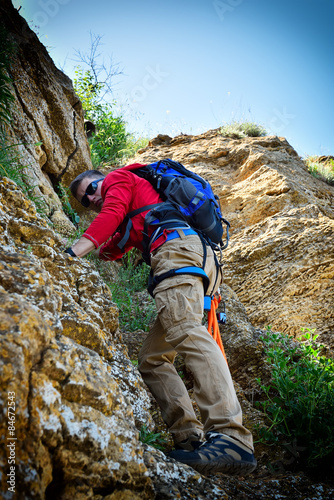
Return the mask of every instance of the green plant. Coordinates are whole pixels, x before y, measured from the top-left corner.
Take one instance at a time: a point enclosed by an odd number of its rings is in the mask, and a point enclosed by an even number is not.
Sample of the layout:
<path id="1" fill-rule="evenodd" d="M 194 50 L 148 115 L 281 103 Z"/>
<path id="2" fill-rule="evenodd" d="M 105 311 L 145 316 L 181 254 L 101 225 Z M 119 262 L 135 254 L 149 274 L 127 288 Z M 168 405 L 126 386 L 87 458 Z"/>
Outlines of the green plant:
<path id="1" fill-rule="evenodd" d="M 91 33 L 91 41 L 89 53 L 77 52 L 78 60 L 84 67 L 79 65 L 75 69 L 74 87 L 82 103 L 86 119 L 94 123 L 96 131 L 89 139 L 92 163 L 95 169 L 109 163 L 119 164 L 135 154 L 137 150 L 146 146 L 148 139 L 138 139 L 126 129 L 127 124 L 121 112 L 117 110 L 117 104 L 113 97 L 113 88 L 114 78 L 121 73 L 111 60 L 108 67 L 104 65 L 104 60 L 99 52 L 103 37 Z"/>
<path id="2" fill-rule="evenodd" d="M 48 208 L 47 204 L 44 199 L 41 195 L 35 194 L 35 191 L 38 186 L 37 185 L 31 186 L 27 184 L 25 184 L 23 191 L 29 200 L 33 203 L 34 203 L 37 213 L 39 213 L 42 217 L 46 217 L 48 212 Z"/>
<path id="3" fill-rule="evenodd" d="M 148 140 L 142 138 L 138 139 L 126 130 L 126 123 L 122 115 L 116 112 L 116 100 L 106 100 L 112 94 L 111 90 L 110 79 L 116 74 L 110 70 L 108 71 L 96 62 L 96 50 L 100 42 L 100 37 L 96 37 L 92 42 L 91 54 L 88 56 L 81 56 L 82 61 L 90 67 L 85 70 L 78 65 L 75 70 L 74 88 L 82 103 L 86 119 L 90 120 L 95 124 L 96 132 L 89 138 L 89 142 L 91 153 L 91 158 L 94 168 L 98 168 L 108 163 L 119 163 L 124 161 L 135 154 L 137 150 L 147 145 Z"/>
<path id="4" fill-rule="evenodd" d="M 140 431 L 139 438 L 141 442 L 147 444 L 156 448 L 160 450 L 164 450 L 166 444 L 164 439 L 161 437 L 161 433 L 154 433 L 148 430 L 146 425 L 143 425 Z"/>
<path id="5" fill-rule="evenodd" d="M 4 135 L 0 131 L 0 177 L 4 176 L 9 178 L 15 182 L 27 197 L 28 199 L 34 203 L 37 212 L 44 216 L 47 214 L 47 205 L 42 196 L 35 194 L 36 185 L 29 185 L 30 179 L 26 171 L 29 165 L 22 165 L 23 159 L 17 148 L 23 144 L 15 144 L 7 145 Z M 40 146 L 42 142 L 37 143 L 33 146 Z"/>
<path id="6" fill-rule="evenodd" d="M 129 291 L 133 292 L 140 291 L 146 288 L 149 275 L 150 271 L 150 267 L 144 262 L 138 262 L 138 251 L 135 249 L 133 249 L 128 252 L 122 257 L 122 265 L 119 272 L 119 276 L 123 283 L 125 282 L 128 283 L 128 287 Z"/>
<path id="7" fill-rule="evenodd" d="M 150 323 L 155 316 L 156 312 L 154 303 L 152 298 L 148 297 L 143 300 L 141 295 L 135 294 L 127 288 L 128 284 L 123 282 L 118 278 L 115 282 L 109 284 L 114 302 L 116 303 L 119 309 L 119 322 L 122 329 L 129 331 L 135 331 L 139 329 L 146 331 L 148 331 Z"/>
<path id="8" fill-rule="evenodd" d="M 122 264 L 119 269 L 117 277 L 115 281 L 109 284 L 113 298 L 119 309 L 119 320 L 121 328 L 131 331 L 141 329 L 148 332 L 149 325 L 156 313 L 154 302 L 152 298 L 144 291 L 147 285 L 148 277 L 150 270 L 149 266 L 144 263 L 137 264 L 136 252 L 133 250 L 123 256 L 122 260 Z"/>
<path id="9" fill-rule="evenodd" d="M 99 82 L 91 70 L 85 70 L 78 65 L 75 70 L 75 77 L 73 83 L 75 91 L 80 99 L 85 113 L 85 117 L 94 121 L 94 120 L 98 119 L 100 113 L 103 112 L 103 106 L 101 103 L 101 93 L 103 90 L 104 86 L 103 82 Z"/>
<path id="10" fill-rule="evenodd" d="M 73 246 L 76 241 L 79 240 L 85 231 L 86 228 L 84 228 L 79 225 L 76 229 L 71 235 L 71 236 L 67 238 L 66 244 L 67 248 Z M 94 261 L 94 263 L 100 263 L 101 261 L 91 252 L 84 257 L 88 259 L 89 260 Z"/>
<path id="11" fill-rule="evenodd" d="M 7 32 L 2 24 L 0 22 L 0 131 L 4 131 L 5 124 L 10 122 L 11 116 L 10 109 L 11 105 L 14 100 L 14 97 L 12 93 L 12 81 L 9 75 L 10 64 L 11 58 L 15 50 L 15 46 L 10 40 Z"/>
<path id="12" fill-rule="evenodd" d="M 58 192 L 63 208 L 64 211 L 73 223 L 74 224 L 78 224 L 80 220 L 80 217 L 72 207 L 70 203 L 70 188 L 66 187 L 61 184 L 59 184 L 58 188 Z"/>
<path id="13" fill-rule="evenodd" d="M 30 167 L 22 164 L 22 156 L 19 152 L 18 147 L 24 144 L 9 144 L 6 138 L 6 124 L 9 124 L 11 120 L 12 103 L 14 102 L 14 96 L 12 92 L 12 82 L 9 71 L 12 57 L 15 52 L 15 47 L 14 43 L 10 41 L 9 35 L 0 22 L 0 177 L 4 176 L 9 178 L 15 182 L 21 189 L 24 193 L 35 205 L 37 212 L 44 216 L 47 210 L 47 206 L 42 196 L 34 194 L 37 186 L 29 184 L 29 176 L 25 170 Z M 42 144 L 40 141 L 33 146 L 38 146 Z"/>
<path id="14" fill-rule="evenodd" d="M 129 134 L 128 136 L 126 145 L 124 149 L 120 151 L 121 156 L 121 162 L 124 162 L 129 158 L 133 157 L 139 150 L 144 148 L 148 145 L 149 141 L 149 139 L 144 137 L 136 138 L 133 134 Z"/>
<path id="15" fill-rule="evenodd" d="M 90 120 L 96 125 L 96 132 L 89 140 L 92 163 L 95 169 L 108 162 L 116 163 L 132 154 L 143 145 L 141 141 L 136 141 L 132 135 L 127 132 L 126 127 L 126 123 L 122 116 L 116 114 L 115 109 L 115 101 L 109 102 L 104 100 L 105 93 L 108 93 L 107 84 L 98 80 L 97 74 L 91 69 L 84 70 L 79 66 L 75 69 L 74 87 L 82 103 L 85 114 L 85 118 Z"/>
<path id="16" fill-rule="evenodd" d="M 269 386 L 262 383 L 261 379 L 257 379 L 266 399 L 258 403 L 262 408 L 270 423 L 269 427 L 263 427 L 258 429 L 261 439 L 273 442 L 282 442 L 291 449 L 300 450 L 300 460 L 305 462 L 311 467 L 317 466 L 322 459 L 332 457 L 334 453 L 334 436 L 332 430 L 334 426 L 334 361 L 321 354 L 323 346 L 316 342 L 317 336 L 314 331 L 306 328 L 301 329 L 303 334 L 299 342 L 293 342 L 287 335 L 272 332 L 271 327 L 267 327 L 266 335 L 260 338 L 263 342 L 267 362 L 271 369 L 271 380 Z"/>
<path id="17" fill-rule="evenodd" d="M 225 125 L 221 127 L 220 132 L 223 136 L 233 138 L 238 138 L 236 139 L 247 137 L 247 136 L 252 137 L 259 137 L 267 135 L 266 130 L 262 126 L 252 122 L 242 122 L 234 121 L 229 124 L 225 124 Z"/>
<path id="18" fill-rule="evenodd" d="M 22 190 L 25 186 L 24 179 L 24 167 L 19 163 L 20 156 L 16 149 L 18 145 L 17 144 L 11 145 L 7 145 L 5 139 L 4 135 L 0 134 L 0 176 L 8 177 L 15 182 Z"/>
<path id="19" fill-rule="evenodd" d="M 99 115 L 95 122 L 97 131 L 89 140 L 91 151 L 91 157 L 94 168 L 97 168 L 102 165 L 108 163 L 117 163 L 123 157 L 129 135 L 126 130 L 126 125 L 122 118 L 118 116 L 115 117 L 110 105 L 106 104 L 106 108 Z"/>
<path id="20" fill-rule="evenodd" d="M 310 174 L 319 179 L 331 185 L 334 185 L 334 162 L 332 158 L 324 162 L 320 162 L 318 157 L 314 156 L 310 156 L 305 159 L 305 163 Z"/>

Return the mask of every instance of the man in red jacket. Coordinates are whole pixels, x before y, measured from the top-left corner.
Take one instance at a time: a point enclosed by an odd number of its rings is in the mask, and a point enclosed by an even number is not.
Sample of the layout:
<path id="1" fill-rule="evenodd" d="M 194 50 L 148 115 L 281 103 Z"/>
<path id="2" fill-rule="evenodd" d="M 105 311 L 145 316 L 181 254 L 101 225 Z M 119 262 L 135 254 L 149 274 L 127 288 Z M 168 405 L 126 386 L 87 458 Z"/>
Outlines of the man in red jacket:
<path id="1" fill-rule="evenodd" d="M 156 285 L 153 293 L 157 309 L 157 318 L 142 346 L 139 356 L 139 369 L 145 382 L 158 402 L 164 419 L 173 437 L 176 449 L 169 453 L 170 457 L 187 464 L 202 473 L 223 472 L 233 474 L 246 474 L 252 472 L 256 466 L 251 433 L 242 425 L 242 412 L 234 388 L 228 366 L 217 344 L 202 324 L 204 293 L 202 277 L 181 274 L 165 279 Z M 74 257 L 81 257 L 99 247 L 99 258 L 106 260 L 115 260 L 134 247 L 143 252 L 143 234 L 145 217 L 151 206 L 163 201 L 148 181 L 131 172 L 139 165 L 135 164 L 111 172 L 106 176 L 95 170 L 82 173 L 71 184 L 72 195 L 87 208 L 99 214 L 75 245 L 65 251 Z M 190 266 L 202 267 L 204 257 L 203 244 L 197 233 L 192 229 L 186 228 L 181 219 L 172 229 L 164 230 L 153 242 L 150 248 L 150 264 L 154 277 L 172 270 Z M 187 368 L 192 372 L 194 379 L 194 396 L 201 412 L 201 423 L 197 418 L 187 391 L 173 364 L 177 352 L 181 355 Z M 207 244 L 204 269 L 210 281 L 210 295 L 215 292 L 221 281 L 221 269 L 217 268 L 212 248 Z M 124 220 L 127 214 L 137 210 L 137 214 L 132 217 L 132 226 L 124 248 L 126 225 Z M 140 211 L 143 206 L 146 210 Z"/>

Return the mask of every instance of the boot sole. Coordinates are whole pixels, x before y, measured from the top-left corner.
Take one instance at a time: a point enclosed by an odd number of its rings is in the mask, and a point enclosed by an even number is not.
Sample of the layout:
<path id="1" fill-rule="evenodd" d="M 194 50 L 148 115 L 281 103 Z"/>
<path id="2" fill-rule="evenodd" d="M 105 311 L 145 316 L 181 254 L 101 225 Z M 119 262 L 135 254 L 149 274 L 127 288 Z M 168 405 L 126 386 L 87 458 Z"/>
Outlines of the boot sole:
<path id="1" fill-rule="evenodd" d="M 232 475 L 245 475 L 249 474 L 255 470 L 257 466 L 257 462 L 245 462 L 239 461 L 237 462 L 232 459 L 232 461 L 210 461 L 206 463 L 200 462 L 183 462 L 190 466 L 197 471 L 204 475 L 217 473 L 218 472 L 227 474 Z"/>

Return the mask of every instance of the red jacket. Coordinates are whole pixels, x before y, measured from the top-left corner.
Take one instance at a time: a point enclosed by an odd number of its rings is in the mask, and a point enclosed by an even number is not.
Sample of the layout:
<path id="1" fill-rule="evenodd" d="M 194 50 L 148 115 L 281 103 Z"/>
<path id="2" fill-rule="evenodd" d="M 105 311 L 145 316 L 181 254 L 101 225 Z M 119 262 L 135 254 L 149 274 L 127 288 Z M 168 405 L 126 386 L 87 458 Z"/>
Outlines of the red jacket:
<path id="1" fill-rule="evenodd" d="M 121 258 L 124 253 L 135 247 L 142 251 L 142 247 L 144 220 L 148 210 L 137 215 L 132 218 L 133 225 L 131 229 L 129 239 L 125 246 L 125 251 L 123 254 L 117 245 L 124 235 L 126 223 L 122 223 L 126 215 L 130 212 L 146 205 L 158 203 L 163 200 L 148 181 L 139 177 L 135 174 L 129 171 L 130 168 L 137 168 L 145 165 L 137 164 L 132 164 L 109 173 L 102 182 L 101 193 L 103 200 L 103 206 L 101 211 L 90 225 L 83 235 L 86 238 L 93 242 L 96 248 L 102 245 L 98 256 L 104 260 L 113 260 Z M 120 227 L 120 232 L 115 231 Z M 160 240 L 160 244 L 164 241 Z"/>

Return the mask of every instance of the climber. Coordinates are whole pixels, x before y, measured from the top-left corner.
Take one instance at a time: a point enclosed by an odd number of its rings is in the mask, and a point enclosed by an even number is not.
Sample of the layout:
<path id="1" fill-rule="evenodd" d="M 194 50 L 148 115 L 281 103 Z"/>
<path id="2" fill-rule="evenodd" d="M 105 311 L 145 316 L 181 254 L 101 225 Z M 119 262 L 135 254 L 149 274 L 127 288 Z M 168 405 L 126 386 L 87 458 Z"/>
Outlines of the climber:
<path id="1" fill-rule="evenodd" d="M 139 353 L 139 369 L 145 382 L 160 406 L 163 418 L 173 437 L 175 448 L 168 455 L 180 462 L 188 464 L 201 473 L 223 473 L 244 475 L 253 471 L 256 466 L 251 432 L 242 425 L 242 411 L 237 398 L 228 366 L 218 346 L 202 323 L 203 309 L 203 282 L 202 277 L 182 274 L 165 279 L 156 285 L 153 293 L 157 311 L 157 317 Z M 115 260 L 134 247 L 142 251 L 144 220 L 149 208 L 133 217 L 129 238 L 123 250 L 117 245 L 124 236 L 125 228 L 124 221 L 126 214 L 136 209 L 161 202 L 160 196 L 148 181 L 129 171 L 129 166 L 113 171 L 105 176 L 97 170 L 84 171 L 72 181 L 70 188 L 73 195 L 84 207 L 98 214 L 78 242 L 65 251 L 72 257 L 81 257 L 96 249 L 101 260 Z M 180 223 L 172 229 L 163 231 L 150 247 L 150 264 L 154 277 L 172 269 L 193 266 L 201 268 L 204 257 L 203 244 L 197 233 L 191 229 L 181 229 L 184 224 Z M 200 410 L 202 423 L 197 418 L 187 391 L 173 364 L 177 352 L 181 355 L 188 370 L 194 375 L 194 396 Z M 205 271 L 215 292 L 221 280 L 221 268 L 217 268 L 211 246 L 206 246 Z"/>

